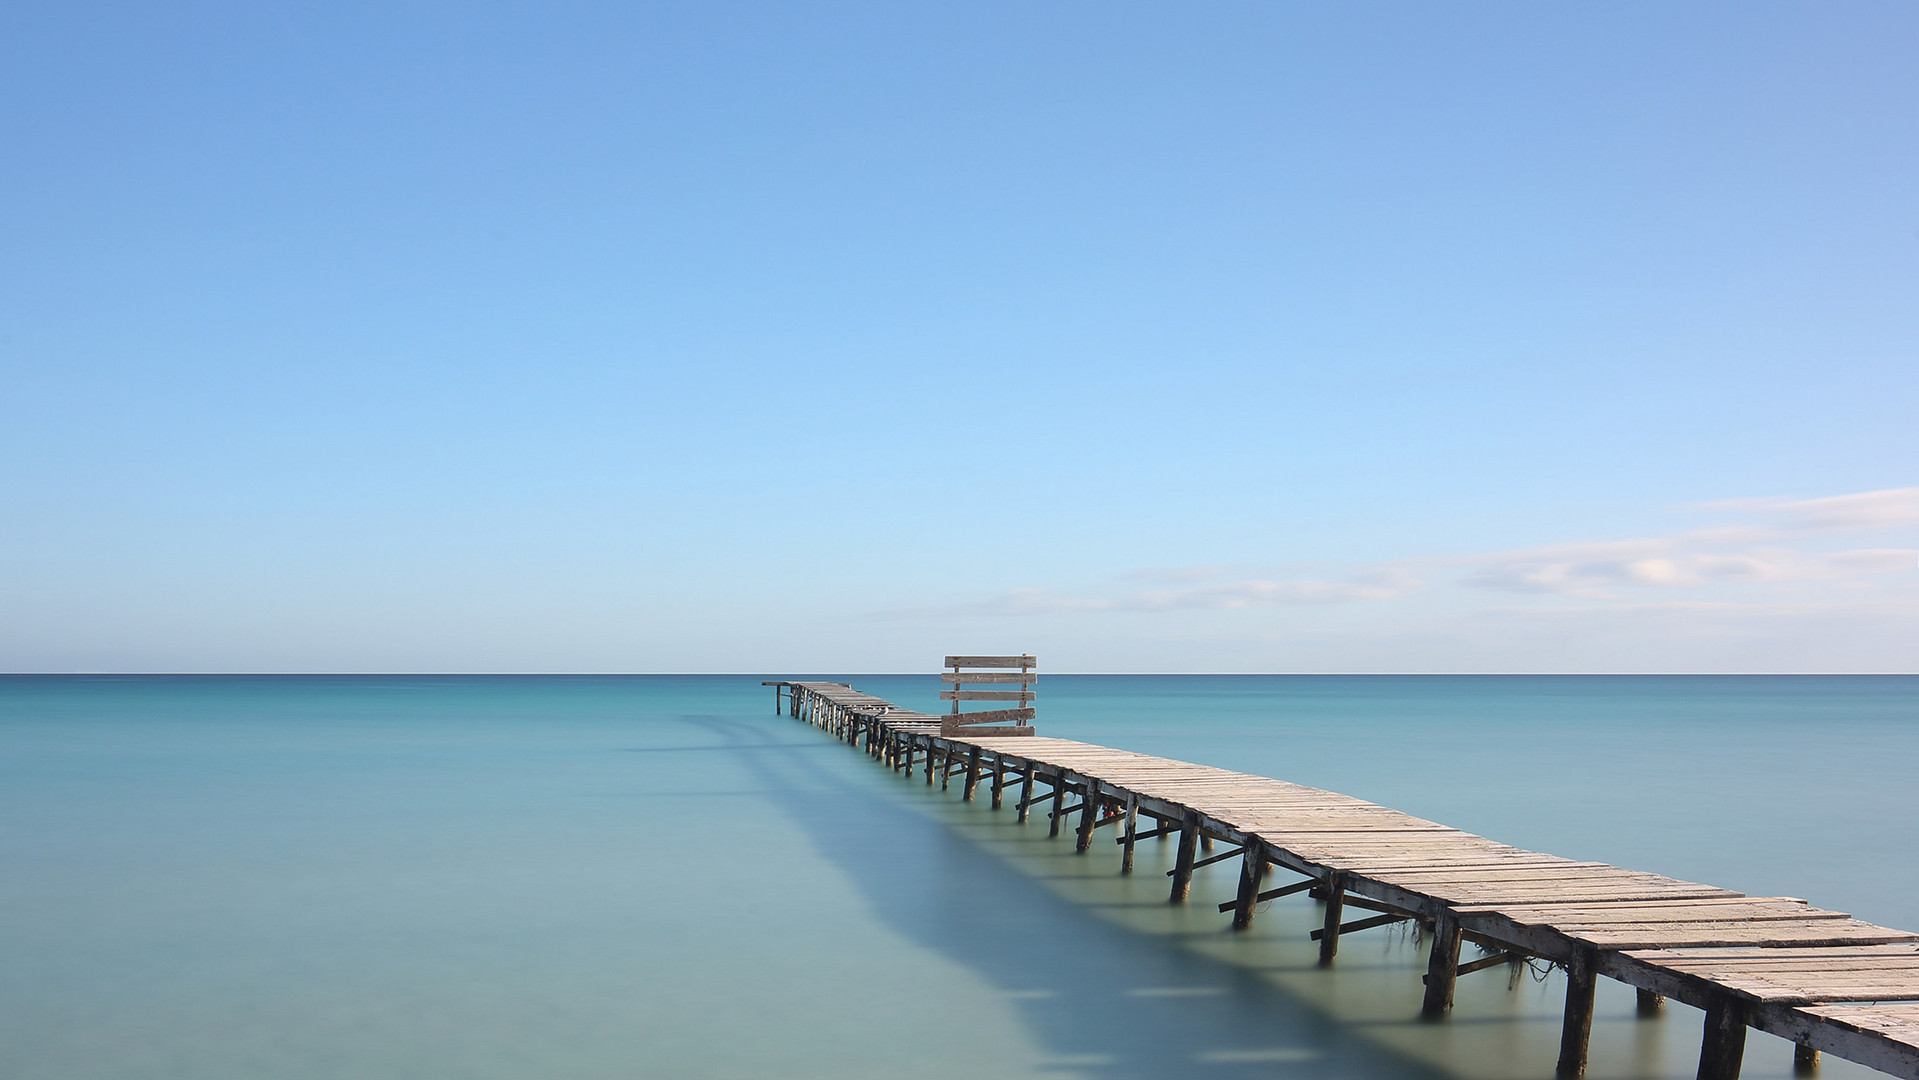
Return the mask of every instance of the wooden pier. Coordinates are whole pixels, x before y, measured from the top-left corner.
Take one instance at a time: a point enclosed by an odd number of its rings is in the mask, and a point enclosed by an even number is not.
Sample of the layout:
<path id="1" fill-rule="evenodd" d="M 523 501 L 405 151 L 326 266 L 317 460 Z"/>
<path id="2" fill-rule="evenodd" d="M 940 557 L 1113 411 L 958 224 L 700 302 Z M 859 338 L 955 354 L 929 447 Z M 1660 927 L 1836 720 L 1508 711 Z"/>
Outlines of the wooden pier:
<path id="1" fill-rule="evenodd" d="M 1343 935 L 1417 919 L 1432 931 L 1422 1015 L 1439 1022 L 1450 1012 L 1456 978 L 1533 959 L 1557 965 L 1568 979 L 1557 1076 L 1577 1077 L 1585 1071 L 1597 977 L 1605 976 L 1638 988 L 1641 1014 L 1656 1013 L 1668 997 L 1705 1010 L 1699 1080 L 1732 1080 L 1739 1075 L 1749 1026 L 1795 1043 L 1795 1072 L 1810 1074 L 1822 1051 L 1909 1080 L 1919 1080 L 1919 934 L 1876 926 L 1787 897 L 1751 897 L 1716 887 L 1519 849 L 1352 797 L 1273 779 L 1035 734 L 1029 707 L 1002 711 L 1009 727 L 980 727 L 966 714 L 921 714 L 834 682 L 774 682 L 777 709 L 833 733 L 899 772 L 947 790 L 958 777 L 962 799 L 973 800 L 984 785 L 996 810 L 1010 797 L 1019 822 L 1043 809 L 1052 836 L 1070 823 L 1078 852 L 1090 852 L 1098 829 L 1113 827 L 1123 873 L 1131 873 L 1138 840 L 1178 836 L 1169 899 L 1184 904 L 1196 867 L 1236 858 L 1241 866 L 1236 897 L 1217 906 L 1237 930 L 1251 925 L 1260 903 L 1304 891 L 1325 904 L 1318 961 L 1333 965 Z M 1038 677 L 1029 657 L 948 657 L 946 681 L 959 690 L 977 682 L 1020 683 L 1020 706 L 1030 705 Z M 967 675 L 965 666 L 1015 667 L 1015 676 Z M 1462 941 L 1490 950 L 1486 957 L 1460 963 Z M 1294 877 L 1281 884 L 1268 879 L 1275 870 Z"/>

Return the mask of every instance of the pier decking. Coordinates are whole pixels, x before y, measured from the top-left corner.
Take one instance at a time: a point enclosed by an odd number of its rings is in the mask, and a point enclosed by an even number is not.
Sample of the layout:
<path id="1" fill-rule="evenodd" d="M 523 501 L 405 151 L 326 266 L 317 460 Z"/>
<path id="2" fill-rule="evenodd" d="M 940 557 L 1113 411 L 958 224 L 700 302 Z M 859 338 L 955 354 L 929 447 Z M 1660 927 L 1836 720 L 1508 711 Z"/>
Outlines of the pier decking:
<path id="1" fill-rule="evenodd" d="M 1585 1071 L 1596 979 L 1601 975 L 1637 987 L 1641 1012 L 1655 1012 L 1668 996 L 1706 1011 L 1698 1076 L 1703 1080 L 1731 1080 L 1739 1075 L 1748 1026 L 1791 1040 L 1799 1072 L 1811 1071 L 1822 1051 L 1904 1078 L 1919 1080 L 1919 934 L 1873 925 L 1787 897 L 1751 897 L 1712 886 L 1520 849 L 1349 796 L 1249 774 L 1033 734 L 1032 728 L 954 732 L 953 718 L 914 712 L 836 682 L 773 682 L 778 709 L 836 734 L 905 775 L 947 788 L 957 776 L 969 801 L 986 785 L 995 810 L 1013 792 L 1018 821 L 1043 807 L 1054 835 L 1071 822 L 1078 852 L 1088 852 L 1098 828 L 1118 829 L 1122 872 L 1131 873 L 1136 842 L 1160 836 L 1179 837 L 1169 899 L 1186 902 L 1194 868 L 1237 857 L 1241 865 L 1237 896 L 1219 907 L 1240 930 L 1250 925 L 1261 902 L 1305 891 L 1325 903 L 1319 963 L 1332 965 L 1343 935 L 1416 919 L 1433 929 L 1422 1014 L 1437 1021 L 1450 1011 L 1457 977 L 1530 959 L 1548 961 L 1566 971 L 1567 997 L 1557 1076 L 1579 1076 Z M 1462 940 L 1494 951 L 1481 959 L 1460 963 Z M 1273 868 L 1299 876 L 1269 888 Z M 1348 921 L 1347 908 L 1368 914 Z M 1214 842 L 1231 847 L 1207 855 Z"/>

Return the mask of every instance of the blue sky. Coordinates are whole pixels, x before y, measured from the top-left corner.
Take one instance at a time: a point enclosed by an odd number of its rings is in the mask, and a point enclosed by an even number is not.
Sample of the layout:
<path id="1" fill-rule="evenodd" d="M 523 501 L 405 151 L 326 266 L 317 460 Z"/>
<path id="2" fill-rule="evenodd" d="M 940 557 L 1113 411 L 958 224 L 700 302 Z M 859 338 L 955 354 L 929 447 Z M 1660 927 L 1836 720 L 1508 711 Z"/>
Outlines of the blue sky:
<path id="1" fill-rule="evenodd" d="M 1919 671 L 1919 10 L 1910 5 L 1105 5 L 9 5 L 0 20 L 0 670 L 926 671 L 947 651 L 1036 651 L 1054 671 Z"/>

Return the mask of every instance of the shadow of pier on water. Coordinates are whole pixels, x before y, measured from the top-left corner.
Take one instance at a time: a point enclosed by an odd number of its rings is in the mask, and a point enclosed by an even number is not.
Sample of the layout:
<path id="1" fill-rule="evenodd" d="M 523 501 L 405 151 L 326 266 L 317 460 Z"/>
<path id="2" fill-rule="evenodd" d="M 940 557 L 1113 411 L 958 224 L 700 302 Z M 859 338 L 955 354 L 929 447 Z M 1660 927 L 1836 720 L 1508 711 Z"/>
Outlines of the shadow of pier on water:
<path id="1" fill-rule="evenodd" d="M 1012 825 L 1011 803 L 998 814 L 922 787 L 875 769 L 875 781 L 847 771 L 870 764 L 856 755 L 822 766 L 819 756 L 770 745 L 764 726 L 725 717 L 687 716 L 707 736 L 732 747 L 779 807 L 856 889 L 872 913 L 893 935 L 968 969 L 1007 998 L 1049 1066 L 1065 1074 L 1111 1080 L 1197 1076 L 1234 1080 L 1243 1077 L 1413 1078 L 1451 1076 L 1374 1038 L 1380 1020 L 1347 1024 L 1275 981 L 1273 972 L 1291 970 L 1299 977 L 1374 983 L 1366 957 L 1355 955 L 1354 971 L 1320 972 L 1269 937 L 1231 934 L 1199 895 L 1184 909 L 1144 898 L 1166 888 L 1145 841 L 1138 875 L 1121 880 L 1111 840 L 1102 833 L 1099 855 L 1073 856 L 1070 831 L 1049 843 L 1041 814 L 1023 828 Z M 995 1047 L 966 1045 L 964 1029 L 899 1035 L 903 1048 L 922 1045 L 951 1054 L 954 1038 L 990 1072 Z"/>

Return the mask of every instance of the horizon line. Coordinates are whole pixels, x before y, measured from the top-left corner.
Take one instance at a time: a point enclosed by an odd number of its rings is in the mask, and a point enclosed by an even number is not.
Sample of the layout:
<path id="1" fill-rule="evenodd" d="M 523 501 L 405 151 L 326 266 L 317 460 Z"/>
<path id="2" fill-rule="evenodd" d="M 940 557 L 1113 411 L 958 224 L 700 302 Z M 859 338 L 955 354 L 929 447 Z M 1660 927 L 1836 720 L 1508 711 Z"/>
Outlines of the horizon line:
<path id="1" fill-rule="evenodd" d="M 1384 672 L 1352 671 L 1278 672 L 1243 671 L 1189 672 L 1180 671 L 1073 671 L 1043 673 L 1050 677 L 1439 677 L 1915 677 L 1919 671 L 1767 671 L 1615 671 L 1593 672 L 1569 671 L 1406 671 Z M 779 672 L 717 671 L 231 671 L 205 670 L 181 671 L 143 671 L 74 670 L 68 671 L 0 671 L 0 678 L 33 677 L 463 677 L 494 678 L 553 677 L 775 677 Z M 942 671 L 834 671 L 802 673 L 794 678 L 831 675 L 854 677 L 934 677 Z"/>

